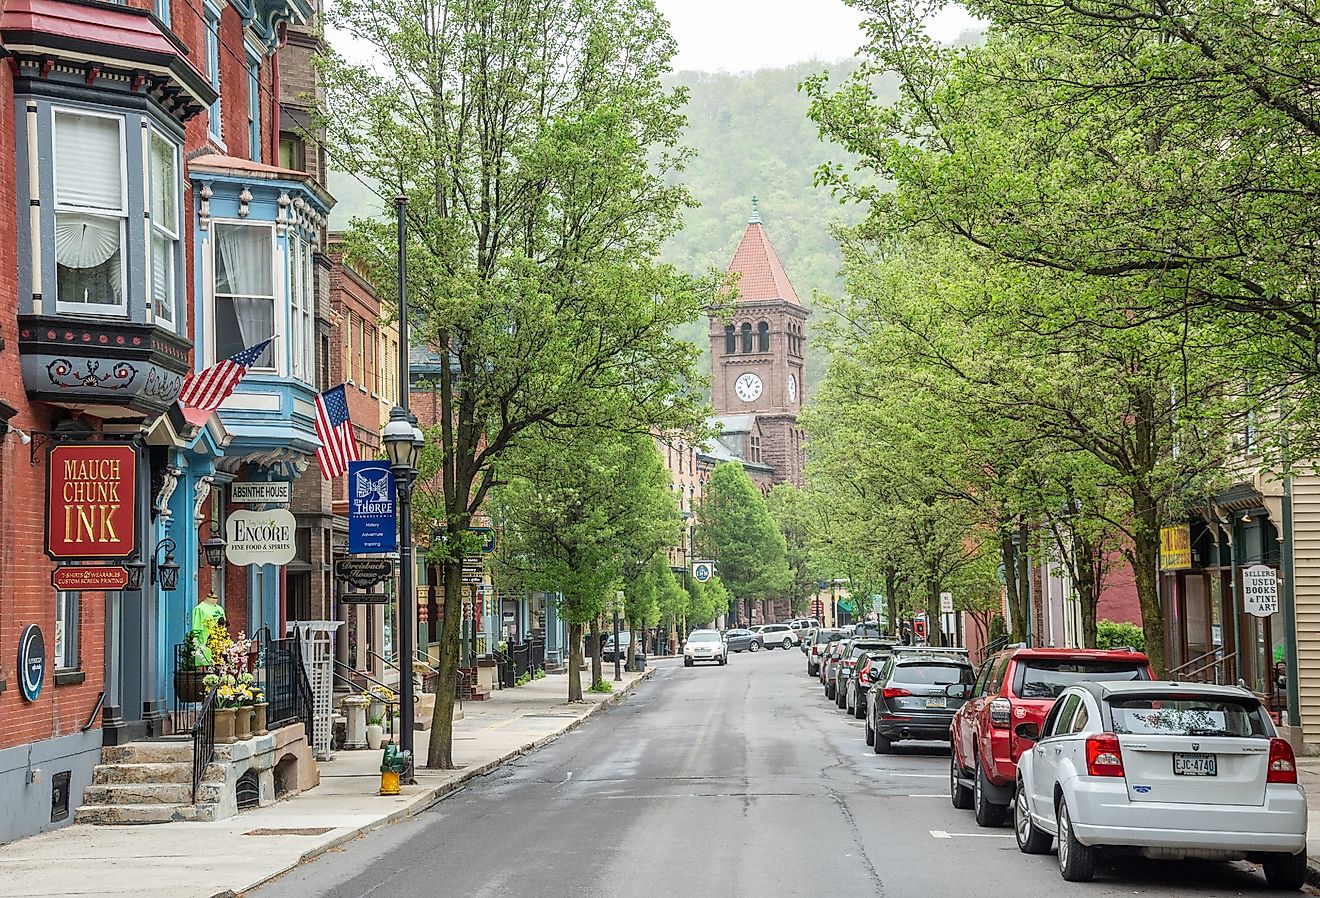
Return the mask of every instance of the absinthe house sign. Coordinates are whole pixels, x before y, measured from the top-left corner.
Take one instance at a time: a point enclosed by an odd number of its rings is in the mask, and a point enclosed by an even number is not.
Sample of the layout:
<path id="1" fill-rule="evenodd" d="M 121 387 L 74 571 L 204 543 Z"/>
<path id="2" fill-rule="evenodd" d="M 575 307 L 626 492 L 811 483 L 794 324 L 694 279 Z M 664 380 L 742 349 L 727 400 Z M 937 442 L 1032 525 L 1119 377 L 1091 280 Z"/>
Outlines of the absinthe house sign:
<path id="1" fill-rule="evenodd" d="M 296 553 L 296 521 L 292 513 L 285 509 L 241 510 L 232 512 L 226 522 L 226 556 L 230 563 L 237 565 L 284 565 L 292 561 Z"/>

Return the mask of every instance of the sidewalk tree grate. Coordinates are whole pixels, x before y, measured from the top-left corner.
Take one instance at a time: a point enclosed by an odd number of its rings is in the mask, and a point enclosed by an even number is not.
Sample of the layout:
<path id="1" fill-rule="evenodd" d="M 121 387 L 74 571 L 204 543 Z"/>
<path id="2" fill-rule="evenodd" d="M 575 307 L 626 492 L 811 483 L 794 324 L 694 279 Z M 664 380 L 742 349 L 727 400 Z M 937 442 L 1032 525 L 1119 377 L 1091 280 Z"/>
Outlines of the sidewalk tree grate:
<path id="1" fill-rule="evenodd" d="M 287 835 L 314 836 L 323 835 L 331 831 L 334 827 L 308 827 L 304 828 L 260 828 L 244 833 L 245 836 L 283 836 Z"/>

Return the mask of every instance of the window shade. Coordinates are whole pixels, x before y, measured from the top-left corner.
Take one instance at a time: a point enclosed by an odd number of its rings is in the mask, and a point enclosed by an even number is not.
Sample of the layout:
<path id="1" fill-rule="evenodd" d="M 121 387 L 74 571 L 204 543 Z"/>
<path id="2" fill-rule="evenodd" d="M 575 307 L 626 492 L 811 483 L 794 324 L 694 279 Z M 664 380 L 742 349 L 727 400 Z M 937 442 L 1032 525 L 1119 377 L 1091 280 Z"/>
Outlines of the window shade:
<path id="1" fill-rule="evenodd" d="M 178 230 L 177 195 L 178 188 L 175 151 L 173 146 L 158 135 L 153 133 L 151 140 L 151 183 L 152 217 L 156 224 L 174 233 Z"/>
<path id="2" fill-rule="evenodd" d="M 58 205 L 122 212 L 123 200 L 120 119 L 57 111 L 54 116 L 55 126 L 54 141 L 56 200 Z"/>

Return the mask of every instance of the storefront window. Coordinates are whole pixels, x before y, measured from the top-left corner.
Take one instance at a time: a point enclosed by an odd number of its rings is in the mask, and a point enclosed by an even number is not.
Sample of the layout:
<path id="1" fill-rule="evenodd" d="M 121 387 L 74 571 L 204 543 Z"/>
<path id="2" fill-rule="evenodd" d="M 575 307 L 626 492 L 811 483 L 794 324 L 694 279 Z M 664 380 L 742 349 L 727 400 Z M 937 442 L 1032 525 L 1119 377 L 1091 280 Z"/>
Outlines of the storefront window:
<path id="1" fill-rule="evenodd" d="M 126 212 L 123 117 L 61 110 L 54 113 L 55 225 L 55 252 L 58 304 L 61 311 L 122 315 L 126 312 L 123 250 Z"/>
<path id="2" fill-rule="evenodd" d="M 215 226 L 215 310 L 214 359 L 226 358 L 275 335 L 275 301 L 273 279 L 273 230 L 271 226 L 217 222 Z M 256 361 L 255 368 L 271 370 L 275 367 L 272 343 Z"/>
<path id="3" fill-rule="evenodd" d="M 79 600 L 80 592 L 56 592 L 56 617 L 53 652 L 53 659 L 56 671 L 77 669 L 79 665 L 78 641 L 79 637 L 78 626 Z"/>

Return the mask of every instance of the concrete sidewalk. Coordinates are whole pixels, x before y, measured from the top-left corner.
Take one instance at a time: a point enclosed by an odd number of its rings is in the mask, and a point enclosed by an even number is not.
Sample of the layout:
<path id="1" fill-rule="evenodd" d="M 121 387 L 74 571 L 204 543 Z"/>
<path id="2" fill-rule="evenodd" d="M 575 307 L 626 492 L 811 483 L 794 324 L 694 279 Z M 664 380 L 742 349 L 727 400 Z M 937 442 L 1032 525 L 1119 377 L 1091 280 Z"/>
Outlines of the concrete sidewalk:
<path id="1" fill-rule="evenodd" d="M 179 822 L 144 826 L 72 826 L 0 846 L 0 898 L 130 895 L 139 898 L 206 898 L 238 895 L 375 827 L 419 813 L 442 796 L 511 759 L 555 739 L 630 690 L 655 671 L 654 666 L 642 674 L 628 674 L 612 695 L 588 693 L 586 704 L 568 705 L 566 675 L 552 675 L 517 688 L 495 691 L 487 701 L 465 703 L 465 717 L 454 725 L 454 753 L 461 770 L 417 772 L 417 783 L 393 797 L 378 796 L 380 751 L 340 751 L 333 760 L 320 763 L 321 785 L 297 797 L 212 823 Z M 417 733 L 417 749 L 424 757 L 428 732 Z"/>

